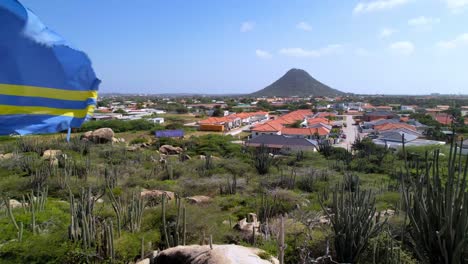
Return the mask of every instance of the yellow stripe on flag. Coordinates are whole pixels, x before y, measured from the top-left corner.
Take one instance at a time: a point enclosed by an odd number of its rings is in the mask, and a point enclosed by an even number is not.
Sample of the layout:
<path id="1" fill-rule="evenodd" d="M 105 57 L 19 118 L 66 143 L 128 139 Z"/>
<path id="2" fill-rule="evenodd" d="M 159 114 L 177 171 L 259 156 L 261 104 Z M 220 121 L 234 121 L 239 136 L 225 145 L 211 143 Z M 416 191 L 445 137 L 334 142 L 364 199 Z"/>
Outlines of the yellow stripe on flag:
<path id="1" fill-rule="evenodd" d="M 90 98 L 97 99 L 97 91 L 75 91 L 62 89 L 48 88 L 30 86 L 26 86 L 5 84 L 0 84 L 0 95 L 20 96 L 37 97 L 54 99 L 65 100 L 80 101 L 84 101 Z"/>
<path id="2" fill-rule="evenodd" d="M 82 110 L 72 109 L 51 108 L 45 107 L 23 106 L 0 105 L 0 115 L 20 115 L 24 114 L 31 115 L 46 115 L 61 116 L 65 116 L 79 118 L 85 118 L 88 113 L 91 109 L 89 108 L 94 108 L 94 106 L 90 106 Z"/>

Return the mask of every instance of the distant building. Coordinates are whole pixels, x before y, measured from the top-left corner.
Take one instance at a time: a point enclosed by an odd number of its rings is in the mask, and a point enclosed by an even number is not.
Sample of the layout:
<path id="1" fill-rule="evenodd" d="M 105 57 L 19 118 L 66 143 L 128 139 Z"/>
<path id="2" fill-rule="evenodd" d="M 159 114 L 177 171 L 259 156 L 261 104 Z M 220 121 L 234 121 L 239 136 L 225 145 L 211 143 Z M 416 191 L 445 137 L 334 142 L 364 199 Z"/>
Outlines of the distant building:
<path id="1" fill-rule="evenodd" d="M 165 122 L 164 118 L 152 118 L 147 120 L 151 121 L 156 124 L 163 124 Z"/>
<path id="2" fill-rule="evenodd" d="M 468 106 L 462 106 L 461 109 L 461 115 L 462 117 L 467 116 L 468 116 Z"/>
<path id="3" fill-rule="evenodd" d="M 418 106 L 410 105 L 401 105 L 401 111 L 413 112 L 414 113 L 417 107 Z"/>
<path id="4" fill-rule="evenodd" d="M 369 121 L 374 121 L 380 119 L 392 119 L 396 117 L 397 116 L 393 113 L 388 111 L 373 111 L 375 112 L 366 113 L 364 116 L 364 121 L 371 122 Z"/>

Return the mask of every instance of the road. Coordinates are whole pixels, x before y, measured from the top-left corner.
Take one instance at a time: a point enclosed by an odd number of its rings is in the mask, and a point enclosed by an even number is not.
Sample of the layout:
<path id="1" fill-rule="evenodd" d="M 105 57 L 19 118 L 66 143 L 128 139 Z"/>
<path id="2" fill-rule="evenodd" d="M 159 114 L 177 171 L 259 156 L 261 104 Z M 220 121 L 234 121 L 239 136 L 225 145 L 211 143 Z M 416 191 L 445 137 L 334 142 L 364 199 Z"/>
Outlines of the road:
<path id="1" fill-rule="evenodd" d="M 352 117 L 354 117 L 351 115 L 346 115 L 346 127 L 343 127 L 343 131 L 347 138 L 334 146 L 339 147 L 350 149 L 356 138 L 359 134 L 358 129 L 356 125 L 353 125 L 354 121 Z"/>
<path id="2" fill-rule="evenodd" d="M 245 126 L 244 126 L 234 129 L 231 130 L 226 132 L 225 135 L 230 135 L 234 136 L 239 134 L 250 127 L 252 125 L 247 125 Z"/>

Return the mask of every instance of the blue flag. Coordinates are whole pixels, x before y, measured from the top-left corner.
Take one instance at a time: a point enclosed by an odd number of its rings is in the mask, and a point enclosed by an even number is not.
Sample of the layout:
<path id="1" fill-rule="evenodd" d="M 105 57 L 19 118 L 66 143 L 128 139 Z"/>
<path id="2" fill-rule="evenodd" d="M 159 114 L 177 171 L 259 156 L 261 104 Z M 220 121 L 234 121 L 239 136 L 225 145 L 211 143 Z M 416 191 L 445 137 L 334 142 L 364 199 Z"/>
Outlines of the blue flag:
<path id="1" fill-rule="evenodd" d="M 100 83 L 92 69 L 91 62 L 85 53 L 72 48 L 57 34 L 45 26 L 33 12 L 24 7 L 16 0 L 0 0 L 0 135 L 19 134 L 55 133 L 80 126 L 93 113 L 96 104 L 98 87 Z"/>

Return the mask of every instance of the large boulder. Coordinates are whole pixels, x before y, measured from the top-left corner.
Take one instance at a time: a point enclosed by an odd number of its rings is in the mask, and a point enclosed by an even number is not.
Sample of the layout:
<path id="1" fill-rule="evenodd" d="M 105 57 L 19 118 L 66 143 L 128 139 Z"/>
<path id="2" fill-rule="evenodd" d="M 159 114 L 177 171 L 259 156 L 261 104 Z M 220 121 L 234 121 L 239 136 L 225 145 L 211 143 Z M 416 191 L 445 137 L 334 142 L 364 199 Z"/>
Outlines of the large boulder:
<path id="1" fill-rule="evenodd" d="M 199 195 L 195 196 L 188 197 L 186 198 L 189 203 L 195 204 L 199 204 L 208 203 L 212 201 L 212 198 L 207 196 Z"/>
<path id="2" fill-rule="evenodd" d="M 257 215 L 254 213 L 249 213 L 247 218 L 244 218 L 237 222 L 237 223 L 234 227 L 234 229 L 236 229 L 246 234 L 251 234 L 253 233 L 253 229 L 255 229 L 255 232 L 258 236 L 260 233 L 259 231 L 260 227 L 260 223 L 257 219 Z"/>
<path id="3" fill-rule="evenodd" d="M 170 200 L 174 199 L 175 197 L 175 196 L 174 192 L 167 191 L 161 190 L 145 190 L 145 189 L 140 193 L 141 197 L 148 198 L 159 198 L 164 194 L 166 194 L 166 197 Z"/>
<path id="4" fill-rule="evenodd" d="M 212 249 L 207 245 L 203 246 L 197 245 L 193 245 L 189 246 L 179 246 L 167 249 L 159 253 L 155 260 L 155 263 L 162 264 L 172 264 L 176 263 L 193 264 L 265 264 L 280 263 L 276 258 L 268 256 L 264 251 L 256 248 L 250 248 L 237 245 L 213 245 Z"/>
<path id="5" fill-rule="evenodd" d="M 60 150 L 56 150 L 48 149 L 50 150 L 45 150 L 42 155 L 42 158 L 46 160 L 49 160 L 58 158 L 62 155 L 62 151 Z"/>
<path id="6" fill-rule="evenodd" d="M 169 155 L 177 155 L 183 152 L 183 149 L 179 147 L 175 147 L 170 145 L 163 145 L 159 148 L 159 152 L 162 154 Z"/>
<path id="7" fill-rule="evenodd" d="M 0 154 L 0 160 L 6 160 L 11 159 L 15 156 L 14 155 L 13 153 L 8 153 L 4 154 Z"/>
<path id="8" fill-rule="evenodd" d="M 106 143 L 113 142 L 114 134 L 113 130 L 110 128 L 101 128 L 94 131 L 89 131 L 85 133 L 81 136 L 81 139 L 86 141 L 90 141 L 94 143 L 101 144 Z"/>

